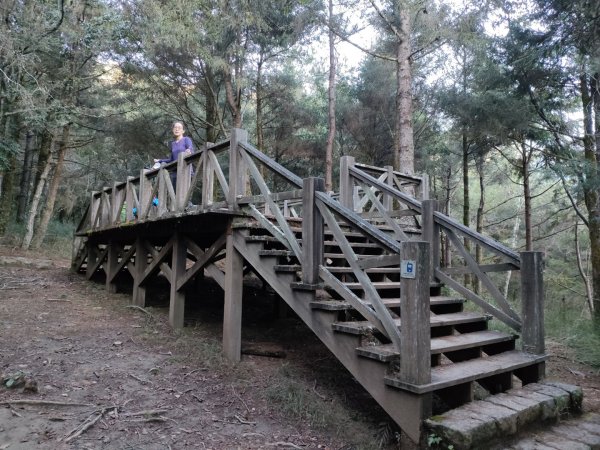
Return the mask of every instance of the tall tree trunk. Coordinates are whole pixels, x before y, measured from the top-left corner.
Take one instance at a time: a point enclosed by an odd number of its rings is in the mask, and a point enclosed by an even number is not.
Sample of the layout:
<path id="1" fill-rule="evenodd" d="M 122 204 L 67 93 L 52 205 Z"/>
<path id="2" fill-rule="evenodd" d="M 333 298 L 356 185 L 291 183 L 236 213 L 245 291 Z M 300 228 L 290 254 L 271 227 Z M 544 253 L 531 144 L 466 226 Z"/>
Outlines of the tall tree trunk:
<path id="1" fill-rule="evenodd" d="M 53 139 L 52 132 L 51 134 L 49 130 L 45 129 L 42 132 L 40 142 L 38 156 L 34 186 L 38 186 L 40 177 L 47 164 L 47 161 L 50 156 Z"/>
<path id="2" fill-rule="evenodd" d="M 15 175 L 17 168 L 17 157 L 15 153 L 10 155 L 6 169 L 2 178 L 2 190 L 0 196 L 0 235 L 4 235 L 6 231 L 7 226 L 11 219 L 13 210 L 13 202 L 15 183 Z M 5 118 L 3 129 L 3 134 L 5 138 L 10 139 L 14 138 L 13 133 L 11 116 Z"/>
<path id="3" fill-rule="evenodd" d="M 598 163 L 594 135 L 594 124 L 592 98 L 590 94 L 587 75 L 583 72 L 580 76 L 580 87 L 583 112 L 584 132 L 584 152 L 586 161 L 588 164 L 588 171 L 585 182 L 583 186 L 584 195 L 584 199 L 588 213 L 588 228 L 590 243 L 592 274 L 594 316 L 595 322 L 600 326 L 600 222 L 599 193 L 596 187 L 598 176 Z"/>
<path id="4" fill-rule="evenodd" d="M 479 179 L 480 194 L 479 203 L 476 214 L 476 231 L 481 234 L 483 231 L 483 222 L 485 202 L 485 194 L 484 173 L 483 169 L 484 163 L 484 154 L 480 152 L 477 156 L 476 163 Z M 476 247 L 476 260 L 478 264 L 482 264 L 482 246 L 478 245 Z M 479 293 L 481 290 L 481 282 L 474 276 L 473 283 L 474 292 Z"/>
<path id="5" fill-rule="evenodd" d="M 396 71 L 397 83 L 395 129 L 396 136 L 395 143 L 395 158 L 394 165 L 397 170 L 409 174 L 414 174 L 414 150 L 412 114 L 412 79 L 410 58 L 411 54 L 410 38 L 411 34 L 411 26 L 409 13 L 401 1 L 395 0 L 395 12 L 398 18 L 396 56 Z"/>
<path id="6" fill-rule="evenodd" d="M 451 193 L 451 186 L 452 170 L 451 166 L 448 166 L 445 176 L 444 191 L 444 195 L 442 208 L 442 212 L 448 216 L 449 210 L 450 199 Z M 451 254 L 448 240 L 447 236 L 443 233 L 442 242 L 442 261 L 443 267 L 451 267 Z"/>
<path id="7" fill-rule="evenodd" d="M 260 151 L 264 151 L 263 116 L 263 97 L 262 76 L 263 58 L 264 56 L 262 50 L 259 56 L 259 60 L 257 64 L 256 87 L 256 126 L 257 146 Z"/>
<path id="8" fill-rule="evenodd" d="M 30 207 L 26 228 L 26 232 L 21 247 L 23 250 L 28 250 L 30 246 L 34 231 L 35 219 L 37 215 L 43 191 L 49 174 L 54 164 L 52 156 L 52 151 L 46 161 L 46 164 L 40 175 Z"/>
<path id="9" fill-rule="evenodd" d="M 532 203 L 530 183 L 530 173 L 529 169 L 530 153 L 527 148 L 524 138 L 521 138 L 524 140 L 519 144 L 521 145 L 522 159 L 522 169 L 523 185 L 524 207 L 524 214 L 526 251 L 532 251 L 533 247 L 532 242 Z"/>
<path id="10" fill-rule="evenodd" d="M 32 170 L 33 158 L 34 154 L 33 147 L 33 141 L 34 135 L 32 131 L 28 130 L 26 134 L 26 139 L 25 143 L 23 164 L 20 185 L 20 189 L 18 198 L 17 217 L 17 221 L 21 223 L 25 221 L 27 206 L 29 198 L 31 186 Z"/>
<path id="11" fill-rule="evenodd" d="M 332 176 L 333 168 L 333 150 L 335 138 L 336 126 L 336 120 L 335 116 L 336 108 L 336 69 L 335 46 L 335 38 L 333 30 L 333 0 L 329 0 L 328 8 L 329 10 L 329 75 L 328 98 L 328 134 L 326 147 L 325 189 L 328 193 L 333 191 L 333 180 Z"/>
<path id="12" fill-rule="evenodd" d="M 242 122 L 241 112 L 240 107 L 240 100 L 234 91 L 232 76 L 230 69 L 228 69 L 225 74 L 225 83 L 227 103 L 230 109 L 232 115 L 233 125 L 236 128 L 241 128 Z"/>
<path id="13" fill-rule="evenodd" d="M 463 224 L 468 227 L 470 227 L 470 198 L 469 175 L 469 147 L 466 128 L 463 124 L 462 133 L 462 162 L 463 184 Z M 471 249 L 471 241 L 465 237 L 464 242 L 465 248 L 469 253 Z M 464 274 L 464 282 L 465 286 L 469 286 L 471 278 L 469 274 Z"/>
<path id="14" fill-rule="evenodd" d="M 40 247 L 46 235 L 49 222 L 51 219 L 54 211 L 54 207 L 59 186 L 62 179 L 62 172 L 65 157 L 68 146 L 70 134 L 70 124 L 68 124 L 63 127 L 61 140 L 59 146 L 54 174 L 51 178 L 46 201 L 42 213 L 41 219 L 30 246 L 36 249 Z"/>

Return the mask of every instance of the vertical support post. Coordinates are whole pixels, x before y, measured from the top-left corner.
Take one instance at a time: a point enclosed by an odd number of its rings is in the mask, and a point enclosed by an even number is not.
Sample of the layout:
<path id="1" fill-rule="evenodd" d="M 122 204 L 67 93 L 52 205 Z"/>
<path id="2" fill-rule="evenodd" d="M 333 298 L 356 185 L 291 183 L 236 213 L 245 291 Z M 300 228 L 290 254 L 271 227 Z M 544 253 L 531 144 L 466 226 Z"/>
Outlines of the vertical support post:
<path id="1" fill-rule="evenodd" d="M 95 242 L 94 242 L 89 239 L 86 244 L 87 248 L 87 262 L 86 275 L 86 279 L 91 279 L 94 274 L 93 267 L 95 267 L 99 256 L 98 248 Z"/>
<path id="2" fill-rule="evenodd" d="M 429 175 L 425 174 L 423 174 L 421 180 L 421 200 L 423 201 L 428 200 L 430 199 L 429 194 L 430 196 L 430 180 Z"/>
<path id="3" fill-rule="evenodd" d="M 303 283 L 314 285 L 318 284 L 319 280 L 319 266 L 323 264 L 324 252 L 324 222 L 316 203 L 315 192 L 325 192 L 325 182 L 323 178 L 310 177 L 303 180 L 303 200 L 302 209 L 303 213 L 302 230 L 302 279 Z"/>
<path id="4" fill-rule="evenodd" d="M 117 274 L 115 272 L 118 262 L 119 255 L 122 250 L 122 246 L 112 240 L 108 243 L 107 260 L 105 268 L 106 278 L 106 290 L 110 293 L 117 293 L 117 286 L 114 280 Z"/>
<path id="5" fill-rule="evenodd" d="M 211 151 L 209 148 L 210 143 L 206 143 L 202 151 L 202 166 L 203 170 L 202 177 L 202 208 L 206 209 L 213 204 L 214 200 L 214 169 L 212 165 L 211 159 L 208 152 Z"/>
<path id="6" fill-rule="evenodd" d="M 440 267 L 440 241 L 439 226 L 435 223 L 434 214 L 439 209 L 439 202 L 436 200 L 424 200 L 422 203 L 422 239 L 425 241 L 430 243 L 430 274 L 432 278 L 435 278 L 435 269 Z"/>
<path id="7" fill-rule="evenodd" d="M 148 216 L 149 211 L 146 211 L 149 202 L 151 197 L 152 189 L 150 182 L 146 176 L 143 168 L 140 173 L 140 184 L 138 196 L 139 196 L 139 200 L 138 217 L 140 218 L 144 216 L 144 215 Z"/>
<path id="8" fill-rule="evenodd" d="M 429 260 L 429 243 L 422 241 L 408 241 L 402 243 L 401 252 L 401 319 L 402 323 L 401 330 L 401 346 L 400 350 L 401 360 L 408 363 L 401 364 L 400 373 L 401 379 L 406 382 L 416 384 L 425 384 L 431 382 L 431 354 L 430 331 L 430 308 L 429 285 L 430 281 Z"/>
<path id="9" fill-rule="evenodd" d="M 237 209 L 237 196 L 244 195 L 246 187 L 246 173 L 241 155 L 238 147 L 239 143 L 243 143 L 247 142 L 248 134 L 246 130 L 235 128 L 231 131 L 230 146 L 229 179 L 229 192 L 228 201 L 230 209 Z"/>
<path id="10" fill-rule="evenodd" d="M 394 188 L 394 179 L 393 166 L 384 166 L 384 168 L 387 172 L 386 182 L 389 187 Z M 393 196 L 386 194 L 384 194 L 384 199 L 383 204 L 386 210 L 389 212 L 393 210 Z"/>
<path id="11" fill-rule="evenodd" d="M 543 256 L 543 252 L 525 251 L 527 252 L 520 252 L 521 262 L 522 327 L 522 347 L 524 351 L 535 354 L 543 354 L 545 351 L 544 334 L 544 304 L 543 271 L 544 265 Z"/>
<path id="12" fill-rule="evenodd" d="M 191 184 L 191 173 L 192 165 L 187 163 L 185 159 L 186 154 L 182 152 L 178 154 L 177 167 L 177 174 L 175 190 L 176 200 L 176 211 L 183 211 L 187 205 L 184 204 L 186 198 Z"/>
<path id="13" fill-rule="evenodd" d="M 352 179 L 349 171 L 351 167 L 354 167 L 355 162 L 355 158 L 351 156 L 342 156 L 340 159 L 340 203 L 354 212 L 354 192 Z"/>
<path id="14" fill-rule="evenodd" d="M 157 192 L 158 200 L 157 213 L 159 218 L 168 211 L 167 205 L 168 197 L 166 183 L 166 178 L 170 178 L 170 174 L 168 170 L 164 167 L 166 163 L 162 163 L 160 169 L 158 173 L 158 194 Z"/>
<path id="15" fill-rule="evenodd" d="M 170 291 L 169 322 L 174 329 L 180 329 L 184 327 L 185 290 L 177 291 L 178 280 L 185 275 L 187 254 L 187 248 L 185 242 L 184 236 L 179 233 L 176 233 L 173 245 L 172 254 L 171 276 L 170 283 L 171 284 Z"/>
<path id="16" fill-rule="evenodd" d="M 111 224 L 112 214 L 111 194 L 109 194 L 110 188 L 104 188 L 101 194 L 101 201 L 103 205 L 101 212 L 100 224 L 102 228 L 108 226 Z"/>
<path id="17" fill-rule="evenodd" d="M 134 270 L 132 274 L 134 279 L 133 288 L 133 294 L 132 303 L 137 306 L 144 307 L 146 306 L 146 286 L 139 285 L 147 266 L 147 251 L 144 245 L 142 238 L 138 237 L 134 245 L 136 246 L 135 255 L 135 263 Z"/>
<path id="18" fill-rule="evenodd" d="M 243 258 L 234 245 L 233 230 L 230 223 L 227 231 L 226 250 L 225 273 L 225 293 L 224 312 L 223 335 L 223 351 L 226 358 L 233 362 L 239 362 L 241 359 L 241 340 L 242 308 L 243 286 Z"/>
<path id="19" fill-rule="evenodd" d="M 133 210 L 135 206 L 133 191 L 135 188 L 132 181 L 135 178 L 131 177 L 127 177 L 126 188 L 125 200 L 126 212 L 126 221 L 129 222 L 134 219 Z"/>
<path id="20" fill-rule="evenodd" d="M 91 194 L 90 209 L 90 228 L 93 229 L 98 225 L 96 223 L 100 205 L 101 201 L 101 197 L 97 198 L 98 192 L 94 190 Z"/>

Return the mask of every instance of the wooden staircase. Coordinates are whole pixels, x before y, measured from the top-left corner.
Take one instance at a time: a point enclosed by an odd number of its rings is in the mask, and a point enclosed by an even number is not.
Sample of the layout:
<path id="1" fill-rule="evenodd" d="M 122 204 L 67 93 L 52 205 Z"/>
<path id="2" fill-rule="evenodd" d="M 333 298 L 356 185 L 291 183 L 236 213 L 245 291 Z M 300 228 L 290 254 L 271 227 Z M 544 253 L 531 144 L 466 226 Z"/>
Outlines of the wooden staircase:
<path id="1" fill-rule="evenodd" d="M 407 432 L 413 424 L 414 417 L 407 417 L 406 409 L 402 406 L 408 395 L 414 403 L 421 403 L 414 413 L 421 413 L 423 418 L 442 413 L 473 401 L 475 384 L 482 388 L 486 396 L 510 391 L 517 384 L 535 383 L 543 379 L 546 356 L 524 352 L 516 348 L 517 334 L 489 329 L 491 315 L 465 310 L 465 299 L 442 294 L 442 283 L 430 282 L 430 334 L 431 382 L 424 384 L 407 383 L 398 374 L 398 369 L 404 362 L 397 348 L 333 289 L 326 285 L 310 286 L 302 282 L 302 266 L 292 252 L 260 225 L 246 221 L 236 224 L 236 247 L 257 273 L 271 286 Z M 396 327 L 402 328 L 400 289 L 400 266 L 364 269 L 392 316 Z M 364 286 L 355 280 L 338 243 L 333 238 L 331 231 L 325 229 L 325 265 L 346 288 L 364 299 L 366 305 L 371 304 L 364 294 Z M 364 236 L 346 229 L 350 244 L 360 258 L 370 258 L 384 255 L 381 247 Z M 301 219 L 290 220 L 290 228 L 302 244 Z M 421 436 L 414 434 L 409 437 L 418 442 Z M 420 433 L 421 427 L 412 427 Z"/>
<path id="2" fill-rule="evenodd" d="M 428 199 L 426 179 L 382 168 L 356 164 L 351 156 L 341 158 L 339 196 L 324 194 L 322 179 L 301 179 L 247 143 L 244 130 L 233 130 L 231 140 L 208 147 L 173 163 L 92 194 L 90 205 L 75 235 L 72 269 L 78 271 L 85 266 L 88 278 L 104 269 L 107 289 L 114 290 L 116 276 L 126 272 L 133 280 L 133 303 L 144 307 L 147 281 L 161 271 L 171 283 L 169 321 L 174 328 L 184 326 L 185 289 L 201 272 L 213 277 L 225 292 L 223 352 L 235 362 L 240 358 L 244 261 L 281 297 L 396 422 L 413 445 L 425 444 L 433 435 L 438 448 L 482 448 L 497 437 L 520 431 L 529 424 L 558 419 L 566 411 L 577 411 L 581 404 L 580 390 L 543 384 L 545 356 L 543 325 L 543 262 L 541 252 L 517 253 L 439 213 L 436 202 Z M 516 271 L 520 272 L 521 311 L 516 311 L 489 273 Z M 464 244 L 465 240 L 487 252 L 485 263 L 479 262 Z M 441 243 L 453 250 L 452 264 L 442 265 Z M 481 289 L 472 289 L 462 278 L 467 274 L 479 280 Z M 219 157 L 228 156 L 229 177 L 225 177 Z M 200 188 L 200 205 L 188 207 Z M 177 186 L 172 186 L 169 173 L 177 173 Z M 499 331 L 492 320 L 513 331 Z"/>

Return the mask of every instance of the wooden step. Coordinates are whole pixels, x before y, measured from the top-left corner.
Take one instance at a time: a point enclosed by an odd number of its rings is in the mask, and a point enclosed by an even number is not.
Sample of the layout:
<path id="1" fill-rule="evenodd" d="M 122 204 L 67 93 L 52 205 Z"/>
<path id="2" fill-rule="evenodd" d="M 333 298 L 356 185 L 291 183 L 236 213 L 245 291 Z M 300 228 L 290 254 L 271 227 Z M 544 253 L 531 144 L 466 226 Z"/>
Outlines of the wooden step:
<path id="1" fill-rule="evenodd" d="M 437 354 L 446 353 L 471 348 L 481 347 L 502 342 L 514 341 L 517 337 L 516 335 L 503 333 L 498 331 L 486 330 L 475 332 L 431 338 L 431 354 Z M 393 344 L 381 344 L 383 345 L 363 346 L 356 349 L 357 353 L 361 356 L 384 362 L 400 359 L 400 355 L 397 351 Z"/>
<path id="2" fill-rule="evenodd" d="M 382 267 L 380 268 L 373 268 L 365 269 L 364 272 L 370 274 L 400 274 L 400 267 Z M 299 265 L 278 265 L 273 268 L 279 272 L 301 272 L 303 268 Z M 327 269 L 332 273 L 352 273 L 353 271 L 351 267 L 346 267 L 328 266 Z"/>
<path id="3" fill-rule="evenodd" d="M 250 235 L 245 237 L 246 241 L 249 242 L 278 243 L 280 243 L 279 239 L 267 234 L 263 235 Z M 356 249 L 361 248 L 383 248 L 379 244 L 364 242 L 350 242 L 351 247 Z M 331 247 L 339 247 L 339 243 L 336 241 L 324 241 L 324 246 Z M 298 243 L 302 245 L 302 240 L 298 238 Z"/>
<path id="4" fill-rule="evenodd" d="M 352 309 L 351 304 L 343 300 L 327 299 L 319 299 L 311 302 L 310 304 L 313 309 L 340 310 L 345 310 Z M 466 300 L 460 298 L 441 296 L 434 296 L 430 298 L 430 305 L 435 306 L 457 304 L 463 304 Z M 391 308 L 400 307 L 400 298 L 384 298 L 382 300 L 387 307 Z"/>
<path id="5" fill-rule="evenodd" d="M 432 367 L 431 372 L 431 383 L 419 385 L 408 383 L 392 375 L 386 376 L 384 381 L 387 385 L 419 394 L 423 394 L 474 381 L 517 370 L 526 367 L 542 363 L 548 358 L 544 355 L 537 355 L 514 350 L 495 355 L 449 364 Z"/>
<path id="6" fill-rule="evenodd" d="M 461 312 L 459 313 L 453 313 L 438 315 L 432 315 L 430 319 L 430 326 L 435 327 L 450 326 L 476 322 L 486 322 L 490 320 L 492 316 L 471 312 Z M 351 334 L 367 334 L 375 330 L 375 327 L 367 321 L 346 321 L 342 322 L 336 322 L 332 324 L 334 330 L 340 332 Z M 401 317 L 393 320 L 398 328 L 401 326 Z"/>

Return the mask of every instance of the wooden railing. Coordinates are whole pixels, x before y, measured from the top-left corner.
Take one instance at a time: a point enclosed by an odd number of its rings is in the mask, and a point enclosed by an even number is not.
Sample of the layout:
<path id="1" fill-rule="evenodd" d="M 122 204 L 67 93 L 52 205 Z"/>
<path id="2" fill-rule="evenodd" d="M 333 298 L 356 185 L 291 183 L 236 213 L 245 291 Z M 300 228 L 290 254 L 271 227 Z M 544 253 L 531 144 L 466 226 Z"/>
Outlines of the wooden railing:
<path id="1" fill-rule="evenodd" d="M 543 258 L 541 252 L 515 252 L 496 241 L 476 232 L 437 210 L 437 202 L 432 200 L 419 201 L 394 187 L 371 175 L 350 160 L 341 163 L 348 168 L 344 170 L 349 180 L 346 185 L 358 184 L 370 199 L 381 220 L 392 228 L 397 239 L 402 243 L 410 238 L 398 228 L 397 217 L 414 216 L 421 230 L 421 238 L 431 244 L 430 261 L 432 281 L 439 281 L 475 303 L 485 311 L 523 335 L 523 347 L 534 353 L 544 353 L 543 334 Z M 520 271 L 521 279 L 521 314 L 519 315 L 494 281 L 489 277 L 490 272 Z M 456 257 L 452 267 L 441 266 L 440 245 L 443 237 L 454 249 Z M 487 251 L 487 264 L 481 263 L 467 250 L 464 241 L 469 241 L 474 249 L 478 246 Z M 484 296 L 465 284 L 461 279 L 467 273 L 480 282 L 488 295 Z M 378 199 L 382 197 L 391 198 L 389 204 L 400 205 L 398 212 L 387 210 Z"/>

